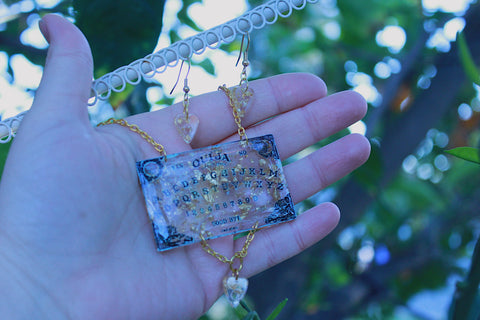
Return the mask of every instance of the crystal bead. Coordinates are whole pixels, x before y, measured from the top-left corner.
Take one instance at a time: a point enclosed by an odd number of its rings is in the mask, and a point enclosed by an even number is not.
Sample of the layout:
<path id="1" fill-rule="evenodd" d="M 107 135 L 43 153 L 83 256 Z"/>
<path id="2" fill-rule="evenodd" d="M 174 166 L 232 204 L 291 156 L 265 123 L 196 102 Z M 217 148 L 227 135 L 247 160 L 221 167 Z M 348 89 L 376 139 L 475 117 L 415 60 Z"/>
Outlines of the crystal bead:
<path id="1" fill-rule="evenodd" d="M 242 118 L 253 103 L 253 98 L 254 92 L 245 82 L 240 85 L 236 86 L 231 89 L 235 107 L 238 115 Z"/>
<path id="2" fill-rule="evenodd" d="M 179 133 L 187 144 L 190 144 L 194 137 L 196 133 L 199 123 L 199 118 L 194 114 L 189 114 L 188 120 L 186 119 L 184 114 L 182 113 L 176 116 L 174 120 L 174 123 Z"/>
<path id="3" fill-rule="evenodd" d="M 224 278 L 223 282 L 224 288 L 224 292 L 226 297 L 229 302 L 234 308 L 238 306 L 241 300 L 245 295 L 248 288 L 248 279 L 239 277 L 238 279 L 232 276 L 228 277 Z"/>

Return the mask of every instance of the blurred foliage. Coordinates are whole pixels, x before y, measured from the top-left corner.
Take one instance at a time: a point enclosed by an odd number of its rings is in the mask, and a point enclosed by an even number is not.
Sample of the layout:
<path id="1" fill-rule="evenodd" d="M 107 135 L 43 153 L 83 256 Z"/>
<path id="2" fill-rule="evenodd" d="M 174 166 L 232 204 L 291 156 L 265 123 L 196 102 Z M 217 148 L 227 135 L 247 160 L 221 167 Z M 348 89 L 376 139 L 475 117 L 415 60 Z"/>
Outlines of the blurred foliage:
<path id="1" fill-rule="evenodd" d="M 444 65 L 435 65 L 445 50 L 429 43 L 435 34 L 449 21 L 464 14 L 453 14 L 439 10 L 429 11 L 423 8 L 421 1 L 370 1 L 338 0 L 321 2 L 299 12 L 252 36 L 252 58 L 254 66 L 261 71 L 260 77 L 284 72 L 299 71 L 314 72 L 326 80 L 330 93 L 351 88 L 363 93 L 369 101 L 369 112 L 365 119 L 372 143 L 372 152 L 369 161 L 351 176 L 372 198 L 370 205 L 354 222 L 336 233 L 336 246 L 323 248 L 321 261 L 312 260 L 303 291 L 295 303 L 303 308 L 305 313 L 324 319 L 383 319 L 396 318 L 400 311 L 407 313 L 406 319 L 436 319 L 431 315 L 431 306 L 420 307 L 411 303 L 418 293 L 446 288 L 449 279 L 466 272 L 459 262 L 471 256 L 471 247 L 479 233 L 478 224 L 479 168 L 443 155 L 444 149 L 479 143 L 478 100 L 475 90 L 468 84 L 462 87 L 440 120 L 425 136 L 417 134 L 418 146 L 402 164 L 388 185 L 381 181 L 385 174 L 385 162 L 393 159 L 382 153 L 382 140 L 394 121 L 401 122 L 417 98 L 429 90 L 430 84 Z M 377 43 L 377 35 L 387 26 L 396 26 L 405 30 L 406 42 L 398 52 Z M 463 102 L 474 111 L 468 120 L 459 119 L 457 108 Z M 343 180 L 340 184 L 327 189 L 323 194 L 339 191 L 347 181 Z M 298 313 L 286 311 L 285 319 L 303 319 Z M 315 200 L 304 201 L 304 210 L 315 204 Z M 279 281 L 288 274 L 288 270 L 281 272 L 277 269 Z M 386 67 L 387 73 L 378 72 L 378 67 Z M 253 7 L 262 1 L 250 1 Z M 343 194 L 336 194 L 335 199 L 341 199 Z M 446 317 L 447 306 L 442 306 Z M 420 124 L 425 118 L 417 118 Z M 445 82 L 445 91 L 450 86 Z M 451 62 L 461 65 L 459 60 Z M 478 54 L 471 59 L 478 60 Z"/>
<path id="2" fill-rule="evenodd" d="M 475 245 L 468 274 L 464 280 L 457 282 L 455 291 L 449 311 L 449 319 L 456 320 L 464 319 L 471 320 L 480 319 L 480 313 L 480 239 L 478 239 Z M 460 59 L 466 74 L 472 83 L 477 84 L 480 80 L 479 71 L 475 65 L 464 35 L 461 32 L 457 37 L 459 48 Z M 480 165 L 480 149 L 468 147 L 458 147 L 450 150 L 446 150 L 447 153 L 461 159 L 475 163 Z"/>
<path id="3" fill-rule="evenodd" d="M 275 24 L 252 32 L 250 53 L 252 79 L 288 72 L 311 72 L 325 79 L 330 93 L 352 89 L 363 94 L 368 102 L 368 113 L 363 122 L 372 145 L 371 157 L 361 169 L 298 206 L 302 212 L 322 201 L 353 203 L 343 215 L 340 227 L 322 242 L 287 268 L 275 268 L 276 280 L 265 283 L 257 279 L 270 291 L 249 290 L 250 300 L 260 317 L 271 312 L 286 297 L 290 298 L 277 319 L 429 319 L 446 318 L 448 305 L 426 304 L 419 296 L 443 292 L 448 301 L 455 290 L 452 279 L 468 279 L 470 262 L 480 230 L 479 210 L 480 206 L 480 166 L 444 154 L 446 149 L 480 145 L 480 100 L 476 88 L 468 80 L 463 86 L 461 77 L 438 80 L 439 75 L 462 64 L 470 81 L 477 81 L 480 52 L 472 35 L 480 33 L 474 22 L 466 25 L 474 30 L 458 38 L 459 54 L 449 56 L 449 50 L 456 50 L 457 43 L 441 34 L 447 24 L 472 15 L 471 21 L 480 21 L 479 4 L 472 4 L 466 12 L 452 13 L 424 8 L 420 0 L 321 0 L 316 4 L 308 4 L 304 10 L 294 11 L 289 19 L 279 18 Z M 161 30 L 164 1 L 95 1 L 61 1 L 53 8 L 38 6 L 3 19 L 0 35 L 0 50 L 11 56 L 20 52 L 35 64 L 43 64 L 45 51 L 20 42 L 19 36 L 30 24 L 32 19 L 48 12 L 60 12 L 73 18 L 89 39 L 94 55 L 96 76 L 151 53 Z M 144 93 L 154 84 L 142 84 L 112 100 L 112 104 L 128 113 L 142 112 L 150 109 Z M 171 30 L 164 30 L 172 42 L 180 39 L 182 26 L 201 31 L 187 8 L 200 0 L 188 0 L 177 12 L 178 21 Z M 379 44 L 379 35 L 388 26 L 397 27 L 405 33 L 405 44 L 397 49 Z M 317 143 L 310 151 L 317 149 L 349 133 L 345 130 Z M 453 92 L 446 108 L 441 109 L 435 97 L 444 92 Z M 196 63 L 210 74 L 215 74 L 215 61 L 206 60 Z M 219 50 L 239 51 L 239 41 L 221 46 Z M 416 146 L 404 154 L 392 152 L 413 141 Z M 278 284 L 297 279 L 301 292 L 290 285 L 287 290 Z M 413 125 L 408 124 L 415 109 L 426 110 L 423 116 L 413 117 Z M 230 317 L 244 318 L 248 313 L 234 310 Z M 165 94 L 158 103 L 171 104 L 172 98 Z M 212 311 L 200 318 L 206 320 L 217 319 Z M 6 146 L 0 144 L 0 157 L 6 153 Z M 19 2 L 10 0 L 2 3 L 12 6 Z M 252 7 L 264 1 L 249 0 Z M 9 66 L 7 72 L 14 76 Z M 420 130 L 427 123 L 430 127 Z M 391 138 L 399 130 L 401 134 Z"/>
<path id="4" fill-rule="evenodd" d="M 16 10 L 11 10 L 9 14 L 0 17 L 0 24 L 2 27 L 0 33 L 0 52 L 6 52 L 10 57 L 16 54 L 21 54 L 23 55 L 34 64 L 43 65 L 44 63 L 46 51 L 35 47 L 21 41 L 20 36 L 24 30 L 26 30 L 37 18 L 49 13 L 56 13 L 67 14 L 71 5 L 70 1 L 62 1 L 50 9 L 40 6 L 32 6 L 31 9 L 26 11 L 21 9 L 21 4 L 24 0 L 15 0 L 5 1 L 1 0 L 0 5 L 3 1 L 7 5 L 12 8 L 16 7 Z M 12 71 L 9 67 L 7 70 L 12 76 Z"/>
<path id="5" fill-rule="evenodd" d="M 95 63 L 96 77 L 100 76 L 119 67 L 145 56 L 153 51 L 158 40 L 162 26 L 162 20 L 165 0 L 140 0 L 136 1 L 126 0 L 111 1 L 107 0 L 96 1 L 82 0 L 73 0 L 74 15 L 77 25 L 82 31 L 90 42 Z"/>
<path id="6" fill-rule="evenodd" d="M 459 33 L 457 37 L 457 41 L 459 46 L 460 61 L 461 61 L 465 71 L 470 80 L 474 83 L 478 85 L 480 78 L 480 74 L 474 62 L 468 47 L 465 37 L 463 33 Z"/>

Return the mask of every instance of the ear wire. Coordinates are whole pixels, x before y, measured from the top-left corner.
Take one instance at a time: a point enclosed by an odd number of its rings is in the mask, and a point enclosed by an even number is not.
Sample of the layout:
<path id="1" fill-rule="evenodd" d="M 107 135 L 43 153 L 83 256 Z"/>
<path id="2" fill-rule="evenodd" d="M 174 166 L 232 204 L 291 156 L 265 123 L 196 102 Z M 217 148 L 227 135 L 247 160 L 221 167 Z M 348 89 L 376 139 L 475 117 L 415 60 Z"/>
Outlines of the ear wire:
<path id="1" fill-rule="evenodd" d="M 235 67 L 236 65 L 237 67 L 243 52 L 243 61 L 247 61 L 248 59 L 248 52 L 250 44 L 250 37 L 249 33 L 246 33 L 247 38 L 247 42 L 245 50 L 243 50 L 245 37 L 245 33 L 242 37 L 240 50 L 239 55 L 236 62 Z"/>
<path id="2" fill-rule="evenodd" d="M 173 87 L 170 92 L 170 96 L 171 95 L 178 84 L 181 74 L 184 62 L 186 61 L 184 60 L 182 60 L 180 67 L 180 69 L 175 83 Z M 189 58 L 188 63 L 188 67 L 187 72 L 185 76 L 184 83 L 184 88 L 187 87 L 188 89 L 188 77 L 191 67 L 191 63 Z"/>

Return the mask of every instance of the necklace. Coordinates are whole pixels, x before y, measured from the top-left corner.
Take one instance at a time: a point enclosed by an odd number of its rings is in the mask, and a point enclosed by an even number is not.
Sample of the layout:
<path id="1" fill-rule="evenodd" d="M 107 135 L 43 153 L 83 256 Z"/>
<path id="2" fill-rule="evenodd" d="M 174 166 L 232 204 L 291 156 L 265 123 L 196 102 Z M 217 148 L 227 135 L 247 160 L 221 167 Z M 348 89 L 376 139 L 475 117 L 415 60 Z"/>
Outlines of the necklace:
<path id="1" fill-rule="evenodd" d="M 204 251 L 216 258 L 221 262 L 228 264 L 233 276 L 225 277 L 223 281 L 224 293 L 227 299 L 233 307 L 237 307 L 245 295 L 248 288 L 248 279 L 239 277 L 239 273 L 243 267 L 243 260 L 247 255 L 247 250 L 253 239 L 258 226 L 258 221 L 248 233 L 244 244 L 241 250 L 236 252 L 230 259 L 219 253 L 214 250 L 201 235 L 201 244 Z M 239 263 L 237 267 L 234 266 L 235 259 L 238 259 Z"/>
<path id="2" fill-rule="evenodd" d="M 199 242 L 204 251 L 230 267 L 231 275 L 222 280 L 225 296 L 232 306 L 237 307 L 248 289 L 248 279 L 239 276 L 250 245 L 258 229 L 296 218 L 293 202 L 287 187 L 282 166 L 273 136 L 269 135 L 247 138 L 246 131 L 241 122 L 253 92 L 247 85 L 242 84 L 229 90 L 225 85 L 218 88 L 227 95 L 238 130 L 240 140 L 202 148 L 166 156 L 165 148 L 139 127 L 124 120 L 109 119 L 98 125 L 118 124 L 139 135 L 159 152 L 160 157 L 138 161 L 136 165 L 139 179 L 145 199 L 147 211 L 153 225 L 154 237 L 158 251 L 163 251 Z M 216 251 L 208 244 L 207 240 L 239 233 L 247 233 L 243 247 L 230 258 Z"/>

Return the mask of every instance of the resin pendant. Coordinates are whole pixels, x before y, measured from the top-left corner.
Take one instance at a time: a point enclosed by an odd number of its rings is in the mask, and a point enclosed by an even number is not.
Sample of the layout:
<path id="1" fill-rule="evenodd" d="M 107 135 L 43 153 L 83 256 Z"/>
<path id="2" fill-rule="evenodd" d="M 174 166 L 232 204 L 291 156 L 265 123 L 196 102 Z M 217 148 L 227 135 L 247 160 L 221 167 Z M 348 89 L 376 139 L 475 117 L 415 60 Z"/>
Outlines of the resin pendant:
<path id="1" fill-rule="evenodd" d="M 196 133 L 199 123 L 199 118 L 194 114 L 189 114 L 189 116 L 187 120 L 184 114 L 185 113 L 181 113 L 176 116 L 174 120 L 174 123 L 179 133 L 187 144 L 190 144 L 194 137 Z"/>
<path id="2" fill-rule="evenodd" d="M 236 111 L 240 118 L 242 118 L 253 103 L 253 99 L 254 91 L 249 87 L 248 87 L 247 83 L 242 83 L 241 85 L 233 87 L 231 90 L 233 96 L 236 102 L 234 103 Z"/>
<path id="3" fill-rule="evenodd" d="M 137 161 L 137 171 L 144 195 L 147 210 L 153 226 L 155 240 L 159 251 L 167 250 L 201 241 L 200 234 L 207 240 L 232 234 L 247 232 L 258 222 L 258 229 L 295 219 L 296 215 L 292 199 L 288 190 L 280 158 L 272 135 L 249 138 L 248 141 L 235 141 L 152 159 Z"/>
<path id="4" fill-rule="evenodd" d="M 224 292 L 225 296 L 229 302 L 234 308 L 237 307 L 245 295 L 248 288 L 248 279 L 239 277 L 238 279 L 232 276 L 224 278 L 223 282 L 224 288 Z"/>

